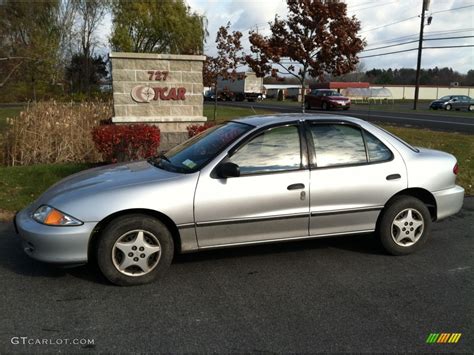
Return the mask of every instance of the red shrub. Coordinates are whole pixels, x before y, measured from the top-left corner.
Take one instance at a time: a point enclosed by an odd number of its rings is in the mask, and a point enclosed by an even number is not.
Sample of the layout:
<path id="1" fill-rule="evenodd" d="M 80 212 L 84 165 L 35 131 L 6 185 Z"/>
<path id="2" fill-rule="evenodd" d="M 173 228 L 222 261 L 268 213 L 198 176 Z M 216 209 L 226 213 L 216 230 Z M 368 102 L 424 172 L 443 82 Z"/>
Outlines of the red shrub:
<path id="1" fill-rule="evenodd" d="M 186 128 L 188 132 L 188 137 L 190 138 L 208 129 L 209 128 L 214 126 L 216 124 L 213 122 L 207 122 L 203 125 L 190 125 L 186 127 Z"/>
<path id="2" fill-rule="evenodd" d="M 110 124 L 95 127 L 92 131 L 92 138 L 98 151 L 102 154 L 103 158 L 108 162 L 116 162 L 142 159 L 156 155 L 160 142 L 160 131 L 158 127 L 143 124 L 131 125 L 120 125 Z"/>

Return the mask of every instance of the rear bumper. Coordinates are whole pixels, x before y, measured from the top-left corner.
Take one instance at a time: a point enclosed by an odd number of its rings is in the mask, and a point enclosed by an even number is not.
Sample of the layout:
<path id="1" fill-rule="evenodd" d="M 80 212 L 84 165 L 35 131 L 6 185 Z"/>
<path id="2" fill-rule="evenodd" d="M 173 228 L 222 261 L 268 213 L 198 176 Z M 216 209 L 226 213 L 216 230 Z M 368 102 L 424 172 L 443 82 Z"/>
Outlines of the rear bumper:
<path id="1" fill-rule="evenodd" d="M 464 198 L 464 189 L 457 185 L 449 189 L 433 192 L 433 196 L 435 197 L 437 208 L 437 220 L 439 220 L 455 214 L 461 210 Z"/>
<path id="2" fill-rule="evenodd" d="M 70 226 L 56 227 L 44 225 L 37 222 L 32 219 L 28 210 L 23 210 L 15 216 L 15 228 L 22 241 L 23 248 L 26 254 L 32 258 L 44 262 L 60 264 L 83 264 L 87 263 L 88 255 L 88 246 L 89 240 L 96 223 L 85 223 L 80 226 Z"/>

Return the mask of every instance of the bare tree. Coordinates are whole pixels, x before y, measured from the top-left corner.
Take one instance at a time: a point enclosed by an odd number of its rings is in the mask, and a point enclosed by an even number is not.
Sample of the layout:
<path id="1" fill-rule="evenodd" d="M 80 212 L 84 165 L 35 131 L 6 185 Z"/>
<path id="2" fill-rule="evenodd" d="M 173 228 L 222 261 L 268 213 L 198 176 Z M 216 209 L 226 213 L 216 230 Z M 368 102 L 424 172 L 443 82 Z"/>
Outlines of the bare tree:
<path id="1" fill-rule="evenodd" d="M 207 57 L 203 71 L 204 84 L 215 88 L 214 109 L 214 120 L 216 119 L 218 94 L 217 89 L 217 82 L 219 78 L 226 80 L 230 79 L 234 81 L 237 77 L 237 67 L 244 62 L 243 48 L 241 42 L 242 33 L 238 31 L 230 32 L 230 23 L 226 23 L 228 24 L 219 28 L 216 38 L 217 48 L 217 57 Z"/>

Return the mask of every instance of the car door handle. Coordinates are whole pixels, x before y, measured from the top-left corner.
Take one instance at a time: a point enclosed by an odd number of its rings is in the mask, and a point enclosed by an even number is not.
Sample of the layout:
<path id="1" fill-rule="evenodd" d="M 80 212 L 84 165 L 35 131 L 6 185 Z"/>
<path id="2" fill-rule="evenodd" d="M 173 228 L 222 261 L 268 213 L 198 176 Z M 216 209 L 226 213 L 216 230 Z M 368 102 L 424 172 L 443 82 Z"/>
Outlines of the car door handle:
<path id="1" fill-rule="evenodd" d="M 386 180 L 393 180 L 400 179 L 401 177 L 401 175 L 399 174 L 390 174 L 392 175 L 388 175 L 386 178 Z"/>
<path id="2" fill-rule="evenodd" d="M 287 187 L 287 190 L 291 190 L 304 189 L 305 187 L 305 185 L 301 183 L 295 183 L 297 184 L 292 184 Z"/>

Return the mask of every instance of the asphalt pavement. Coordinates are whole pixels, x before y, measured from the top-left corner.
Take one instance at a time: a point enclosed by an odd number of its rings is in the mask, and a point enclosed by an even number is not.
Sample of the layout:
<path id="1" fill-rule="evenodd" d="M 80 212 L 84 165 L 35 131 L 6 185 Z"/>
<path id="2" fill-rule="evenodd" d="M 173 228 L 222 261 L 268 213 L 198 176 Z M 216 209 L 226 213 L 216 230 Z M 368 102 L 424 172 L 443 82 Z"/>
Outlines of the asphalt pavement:
<path id="1" fill-rule="evenodd" d="M 2 301 L 0 305 L 0 353 L 23 352 L 108 352 L 215 353 L 384 352 L 445 352 L 472 353 L 474 349 L 473 321 L 474 317 L 473 257 L 474 245 L 474 198 L 466 198 L 463 210 L 457 215 L 435 224 L 431 237 L 424 249 L 413 255 L 398 257 L 386 255 L 379 246 L 372 235 L 354 236 L 218 250 L 178 256 L 165 277 L 154 284 L 125 288 L 110 285 L 91 267 L 60 269 L 31 260 L 22 251 L 11 224 L 0 224 L 0 273 Z M 426 344 L 429 333 L 463 333 L 457 344 Z M 84 344 L 65 344 L 78 341 Z"/>
<path id="2" fill-rule="evenodd" d="M 412 127 L 427 128 L 433 130 L 470 134 L 474 134 L 474 113 L 465 116 L 457 115 L 457 111 L 438 111 L 431 113 L 429 111 L 423 112 L 401 112 L 377 109 L 377 105 L 370 106 L 366 105 L 352 105 L 351 109 L 347 111 L 336 110 L 326 111 L 315 109 L 307 110 L 308 113 L 345 115 L 360 118 L 371 122 L 380 123 L 387 123 Z M 286 104 L 279 104 L 276 102 L 267 102 L 219 102 L 219 105 L 225 105 L 239 107 L 252 107 L 260 109 L 266 109 L 277 112 L 284 113 L 300 113 L 302 109 L 298 106 Z"/>

